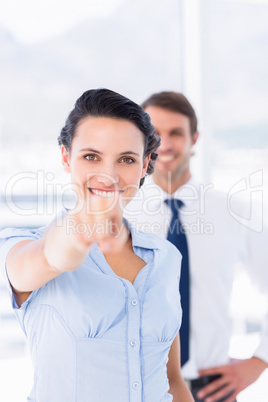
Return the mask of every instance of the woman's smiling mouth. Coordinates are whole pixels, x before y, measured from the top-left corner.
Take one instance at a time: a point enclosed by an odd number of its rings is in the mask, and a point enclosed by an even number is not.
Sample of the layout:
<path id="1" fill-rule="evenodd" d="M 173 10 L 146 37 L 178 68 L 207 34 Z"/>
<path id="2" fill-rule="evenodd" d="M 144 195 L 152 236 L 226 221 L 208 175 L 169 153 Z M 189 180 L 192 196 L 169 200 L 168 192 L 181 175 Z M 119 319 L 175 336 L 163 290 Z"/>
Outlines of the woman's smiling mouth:
<path id="1" fill-rule="evenodd" d="M 97 189 L 89 188 L 90 193 L 101 197 L 111 197 L 117 193 L 123 193 L 123 190 L 108 190 Z"/>

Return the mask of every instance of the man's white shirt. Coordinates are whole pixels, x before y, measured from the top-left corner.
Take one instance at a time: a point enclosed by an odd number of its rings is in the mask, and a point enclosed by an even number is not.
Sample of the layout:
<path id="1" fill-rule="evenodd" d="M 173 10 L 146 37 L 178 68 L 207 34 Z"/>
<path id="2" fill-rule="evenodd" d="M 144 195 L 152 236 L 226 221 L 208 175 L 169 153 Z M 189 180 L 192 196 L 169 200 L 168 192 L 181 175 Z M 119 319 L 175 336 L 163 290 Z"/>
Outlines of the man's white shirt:
<path id="1" fill-rule="evenodd" d="M 171 218 L 171 210 L 163 201 L 170 197 L 180 199 L 185 204 L 180 210 L 180 218 L 187 237 L 190 269 L 190 358 L 182 370 L 184 378 L 191 379 L 198 377 L 198 369 L 212 367 L 228 363 L 228 354 L 231 331 L 231 325 L 229 313 L 229 306 L 233 280 L 234 268 L 237 263 L 242 262 L 248 268 L 252 278 L 260 288 L 268 293 L 268 233 L 265 227 L 255 230 L 250 229 L 250 217 L 247 211 L 241 208 L 241 203 L 236 200 L 236 196 L 229 200 L 228 195 L 214 190 L 212 185 L 201 185 L 191 179 L 183 186 L 171 195 L 167 193 L 154 183 L 152 178 L 148 177 L 136 196 L 126 208 L 125 215 L 130 222 L 137 226 L 139 230 L 146 232 L 152 232 L 166 238 Z M 268 316 L 261 335 L 261 342 L 254 354 L 268 363 Z"/>

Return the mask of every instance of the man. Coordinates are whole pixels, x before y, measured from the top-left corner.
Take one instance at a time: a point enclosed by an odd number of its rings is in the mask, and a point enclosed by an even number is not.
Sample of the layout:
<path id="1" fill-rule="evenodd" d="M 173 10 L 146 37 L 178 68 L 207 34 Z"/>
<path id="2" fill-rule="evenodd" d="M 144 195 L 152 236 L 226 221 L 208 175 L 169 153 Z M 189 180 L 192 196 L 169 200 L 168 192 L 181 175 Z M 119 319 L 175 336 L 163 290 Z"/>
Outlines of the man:
<path id="1" fill-rule="evenodd" d="M 186 282 L 181 286 L 185 325 L 182 325 L 184 339 L 187 333 L 188 342 L 181 338 L 181 347 L 185 352 L 185 358 L 182 362 L 182 369 L 184 377 L 189 380 L 195 401 L 221 401 L 232 402 L 240 392 L 256 380 L 268 365 L 268 322 L 264 326 L 260 344 L 252 357 L 246 360 L 234 361 L 228 358 L 228 353 L 231 329 L 228 311 L 235 262 L 243 261 L 247 262 L 254 280 L 260 284 L 267 291 L 267 274 L 268 248 L 265 234 L 247 228 L 236 219 L 236 196 L 228 203 L 227 195 L 214 191 L 212 185 L 197 184 L 192 178 L 190 168 L 190 158 L 193 153 L 192 148 L 198 139 L 197 120 L 195 112 L 188 100 L 181 93 L 161 92 L 151 96 L 143 104 L 144 109 L 150 116 L 157 133 L 161 138 L 161 144 L 158 150 L 158 157 L 152 178 L 148 178 L 137 197 L 130 203 L 126 217 L 142 230 L 154 232 L 168 238 L 180 249 L 175 237 L 184 236 L 185 250 L 181 250 L 186 267 L 182 266 L 182 270 L 188 270 Z M 177 218 L 172 205 L 172 199 L 177 201 Z M 184 301 L 187 285 L 190 293 Z M 242 215 L 240 208 L 237 213 Z"/>

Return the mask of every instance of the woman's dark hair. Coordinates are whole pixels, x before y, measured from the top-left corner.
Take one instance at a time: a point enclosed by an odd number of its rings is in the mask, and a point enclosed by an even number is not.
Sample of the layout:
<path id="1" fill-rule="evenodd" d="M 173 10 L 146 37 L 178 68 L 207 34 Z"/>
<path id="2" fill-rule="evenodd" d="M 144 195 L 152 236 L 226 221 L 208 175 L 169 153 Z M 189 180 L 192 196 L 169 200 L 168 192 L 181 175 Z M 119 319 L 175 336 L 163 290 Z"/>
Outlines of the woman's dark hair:
<path id="1" fill-rule="evenodd" d="M 195 111 L 193 107 L 187 98 L 181 93 L 169 91 L 165 91 L 161 92 L 152 94 L 149 98 L 145 100 L 142 104 L 143 110 L 150 106 L 154 106 L 169 110 L 175 112 L 179 113 L 188 117 L 190 122 L 191 135 L 193 136 L 196 132 L 198 123 L 197 118 Z"/>
<path id="2" fill-rule="evenodd" d="M 153 173 L 155 161 L 157 157 L 156 150 L 160 144 L 160 137 L 155 134 L 155 131 L 148 114 L 140 106 L 129 99 L 113 91 L 103 88 L 85 91 L 82 95 L 76 102 L 65 123 L 58 138 L 59 145 L 63 145 L 69 153 L 71 149 L 72 142 L 76 134 L 77 127 L 82 120 L 88 117 L 104 117 L 128 121 L 134 124 L 144 135 L 144 158 L 151 154 L 151 156 L 147 170 L 147 174 Z M 144 178 L 142 178 L 140 182 L 140 186 L 144 183 Z"/>

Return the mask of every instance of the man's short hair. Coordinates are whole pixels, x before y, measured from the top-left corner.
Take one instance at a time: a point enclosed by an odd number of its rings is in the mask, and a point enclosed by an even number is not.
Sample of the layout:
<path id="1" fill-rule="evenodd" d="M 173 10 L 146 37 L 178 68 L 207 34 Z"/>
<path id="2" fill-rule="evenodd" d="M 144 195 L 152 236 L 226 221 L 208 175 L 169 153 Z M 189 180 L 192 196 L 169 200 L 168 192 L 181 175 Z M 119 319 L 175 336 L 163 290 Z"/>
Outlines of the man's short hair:
<path id="1" fill-rule="evenodd" d="M 197 130 L 197 119 L 196 114 L 194 109 L 186 97 L 181 93 L 169 91 L 162 91 L 164 92 L 154 93 L 140 105 L 145 109 L 150 106 L 155 106 L 185 115 L 189 118 L 190 122 L 191 135 L 193 136 Z"/>

